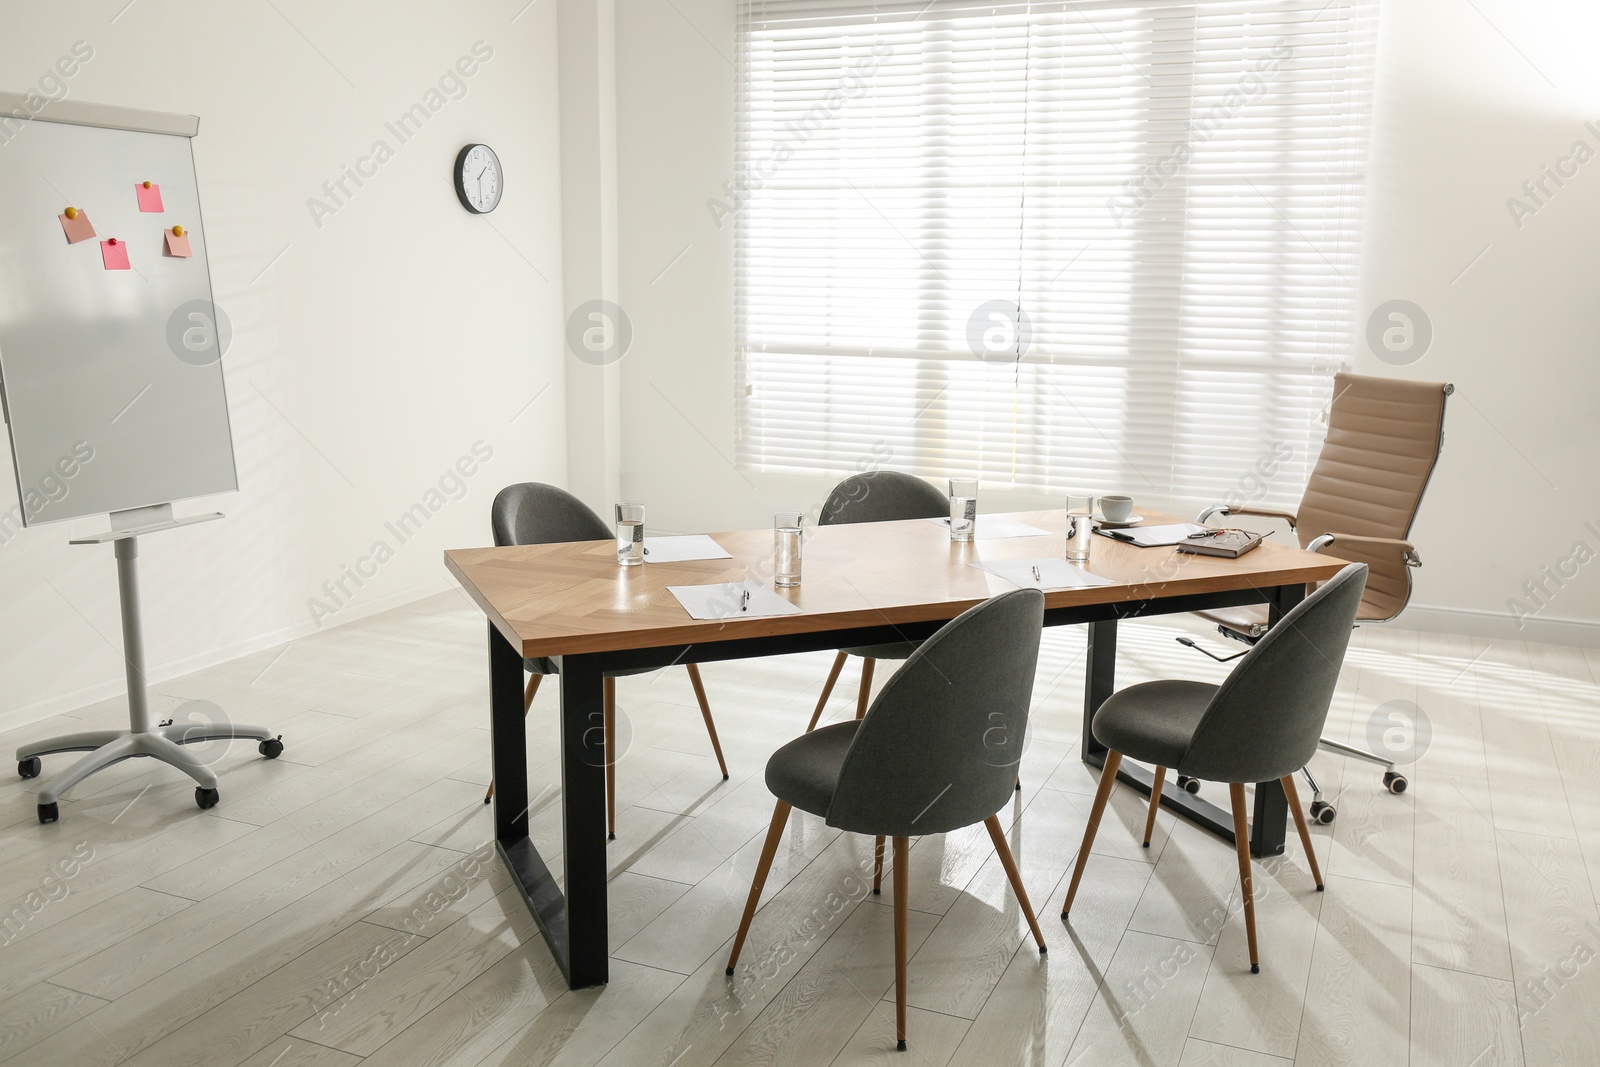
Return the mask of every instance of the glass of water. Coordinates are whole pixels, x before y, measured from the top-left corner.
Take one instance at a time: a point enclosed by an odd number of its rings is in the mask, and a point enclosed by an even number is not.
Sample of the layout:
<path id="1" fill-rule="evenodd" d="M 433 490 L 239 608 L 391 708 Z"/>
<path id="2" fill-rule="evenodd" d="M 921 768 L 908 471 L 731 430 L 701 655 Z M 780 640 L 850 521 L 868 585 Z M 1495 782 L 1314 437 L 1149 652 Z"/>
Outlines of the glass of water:
<path id="1" fill-rule="evenodd" d="M 1088 494 L 1068 494 L 1066 509 L 1066 541 L 1065 558 L 1071 562 L 1087 562 L 1090 557 L 1096 497 Z"/>
<path id="2" fill-rule="evenodd" d="M 615 505 L 617 557 L 620 565 L 629 567 L 643 563 L 645 505 L 640 502 L 620 502 Z"/>
<path id="3" fill-rule="evenodd" d="M 978 478 L 971 476 L 950 478 L 949 483 L 950 515 L 950 540 L 958 542 L 969 542 L 973 540 L 975 532 L 978 486 Z"/>
<path id="4" fill-rule="evenodd" d="M 774 514 L 774 585 L 778 587 L 793 587 L 801 584 L 801 573 L 803 525 L 803 513 L 794 511 L 785 511 Z"/>

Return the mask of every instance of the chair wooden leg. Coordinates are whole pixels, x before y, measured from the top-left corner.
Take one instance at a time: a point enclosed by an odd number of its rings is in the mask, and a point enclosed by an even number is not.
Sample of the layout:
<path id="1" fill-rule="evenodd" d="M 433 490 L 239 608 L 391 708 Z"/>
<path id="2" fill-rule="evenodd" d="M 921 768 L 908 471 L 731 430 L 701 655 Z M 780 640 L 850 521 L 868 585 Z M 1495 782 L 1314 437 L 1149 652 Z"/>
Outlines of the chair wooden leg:
<path id="1" fill-rule="evenodd" d="M 616 763 L 615 679 L 607 676 L 603 681 L 603 722 L 605 757 L 608 840 L 615 840 L 615 785 Z"/>
<path id="2" fill-rule="evenodd" d="M 806 728 L 807 733 L 812 732 L 818 722 L 829 697 L 848 657 L 847 652 L 839 651 L 826 680 L 812 717 Z"/>
<path id="3" fill-rule="evenodd" d="M 529 675 L 529 680 L 525 688 L 524 703 L 525 715 L 529 712 L 536 693 L 544 675 L 534 673 Z M 494 792 L 494 782 L 492 778 L 486 791 L 484 803 L 489 804 L 492 800 Z"/>
<path id="4" fill-rule="evenodd" d="M 1166 769 L 1165 767 L 1157 766 L 1154 773 L 1149 810 L 1147 818 L 1142 847 L 1149 848 L 1156 820 Z"/>
<path id="5" fill-rule="evenodd" d="M 1007 842 L 997 817 L 992 815 L 984 821 L 987 829 L 1041 954 L 1048 953 L 1046 945 Z"/>
<path id="6" fill-rule="evenodd" d="M 881 895 L 881 882 L 886 838 L 882 835 L 878 835 L 875 842 L 873 895 Z"/>
<path id="7" fill-rule="evenodd" d="M 766 839 L 726 969 L 726 975 L 732 975 L 744 943 L 787 820 L 792 806 L 780 800 L 776 805 Z"/>
<path id="8" fill-rule="evenodd" d="M 1252 973 L 1259 973 L 1259 961 L 1258 954 L 1248 825 L 1245 806 L 1244 786 L 1240 783 L 1230 783 L 1229 787 L 1241 883 L 1241 891 L 1246 928 L 1249 955 Z"/>
<path id="9" fill-rule="evenodd" d="M 699 670 L 697 664 L 686 664 L 687 670 L 721 771 L 723 780 L 729 780 L 729 776 Z"/>
<path id="10" fill-rule="evenodd" d="M 1116 773 L 1122 758 L 1121 753 L 1112 750 L 1107 752 L 1098 789 L 1095 797 L 1066 898 L 1062 906 L 1061 919 L 1067 920 L 1095 837 L 1112 788 L 1116 780 Z"/>
<path id="11" fill-rule="evenodd" d="M 908 917 L 909 907 L 909 864 L 908 859 L 909 841 L 908 837 L 894 837 L 893 841 L 894 857 L 894 895 L 893 908 L 894 914 L 897 1048 L 903 1051 L 906 1046 Z"/>
<path id="12" fill-rule="evenodd" d="M 1304 811 L 1301 807 L 1292 773 L 1279 780 L 1285 792 L 1288 804 L 1294 816 L 1297 827 L 1315 883 L 1318 892 L 1324 891 L 1324 885 L 1310 835 Z"/>
<path id="13" fill-rule="evenodd" d="M 858 698 L 857 720 L 864 719 L 870 702 L 871 685 L 876 661 L 871 658 L 864 658 L 862 676 Z"/>

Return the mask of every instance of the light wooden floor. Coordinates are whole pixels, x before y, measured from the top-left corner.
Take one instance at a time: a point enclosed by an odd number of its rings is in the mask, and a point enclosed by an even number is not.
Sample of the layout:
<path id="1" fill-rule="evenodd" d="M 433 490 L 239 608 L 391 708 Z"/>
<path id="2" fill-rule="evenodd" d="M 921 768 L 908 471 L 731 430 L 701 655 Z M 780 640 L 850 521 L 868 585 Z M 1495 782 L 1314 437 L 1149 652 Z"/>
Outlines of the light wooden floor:
<path id="1" fill-rule="evenodd" d="M 894 1054 L 890 897 L 863 897 L 857 887 L 871 844 L 801 815 L 792 820 L 736 978 L 722 969 L 772 804 L 760 775 L 768 753 L 802 729 L 831 656 L 707 665 L 704 672 L 733 779 L 719 780 L 684 671 L 621 680 L 620 838 L 613 845 L 611 985 L 569 993 L 503 871 L 479 848 L 488 840 L 485 652 L 481 617 L 454 593 L 160 686 L 162 712 L 188 718 L 212 704 L 283 731 L 286 753 L 268 763 L 250 745 L 214 746 L 223 803 L 202 813 L 177 772 L 140 762 L 122 763 L 69 793 L 57 825 L 37 825 L 33 781 L 0 783 L 0 1061 L 23 1064 L 295 1067 L 312 1064 L 814 1064 L 1477 1065 L 1600 1063 L 1600 921 L 1594 897 L 1600 882 L 1600 653 L 1371 627 L 1357 630 L 1329 731 L 1362 744 L 1370 716 L 1388 700 L 1414 700 L 1434 729 L 1405 796 L 1384 793 L 1376 769 L 1319 754 L 1314 768 L 1339 806 L 1337 823 L 1314 830 L 1328 891 L 1314 893 L 1298 844 L 1258 874 L 1263 973 L 1248 974 L 1233 855 L 1226 846 L 1163 813 L 1150 850 L 1138 848 L 1139 797 L 1118 789 L 1069 928 L 1056 918 L 1095 782 L 1076 757 L 1083 639 L 1076 630 L 1047 630 L 1021 795 L 1001 814 L 1052 951 L 1038 957 L 983 829 L 916 841 L 911 853 L 910 1053 Z M 1171 640 L 1202 627 L 1180 620 L 1124 626 L 1120 682 L 1165 675 L 1216 679 L 1226 671 Z M 552 685 L 533 708 L 535 832 L 547 858 L 559 853 Z M 119 722 L 118 702 L 0 734 L 0 745 Z M 841 684 L 832 711 L 850 715 L 856 692 Z"/>

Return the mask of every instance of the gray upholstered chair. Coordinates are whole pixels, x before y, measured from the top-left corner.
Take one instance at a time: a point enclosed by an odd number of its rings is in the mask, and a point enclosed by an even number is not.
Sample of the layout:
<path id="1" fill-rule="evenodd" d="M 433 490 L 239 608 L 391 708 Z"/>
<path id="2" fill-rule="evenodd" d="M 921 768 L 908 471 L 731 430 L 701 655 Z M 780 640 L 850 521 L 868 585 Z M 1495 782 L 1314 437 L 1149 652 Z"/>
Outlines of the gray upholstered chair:
<path id="1" fill-rule="evenodd" d="M 496 546 L 525 545 L 613 539 L 614 531 L 589 507 L 566 490 L 546 484 L 528 482 L 505 487 L 491 505 L 493 534 Z M 603 679 L 603 701 L 607 795 L 607 822 L 609 838 L 615 839 L 615 677 L 646 673 L 657 668 L 638 668 L 608 673 Z M 685 664 L 724 780 L 729 776 L 697 664 Z M 530 678 L 525 691 L 525 711 L 530 708 L 542 678 L 558 672 L 558 664 L 549 658 L 534 658 L 523 661 Z M 485 795 L 485 804 L 492 799 L 494 788 L 492 780 Z"/>
<path id="2" fill-rule="evenodd" d="M 1095 713 L 1092 723 L 1094 738 L 1109 749 L 1061 915 L 1066 921 L 1123 756 L 1156 765 L 1143 844 L 1148 847 L 1166 770 L 1229 785 L 1251 970 L 1259 973 L 1244 782 L 1280 782 L 1287 796 L 1318 892 L 1324 889 L 1304 814 L 1298 802 L 1292 775 L 1312 758 L 1327 715 L 1365 585 L 1367 564 L 1350 564 L 1315 591 L 1256 642 L 1221 685 L 1167 679 L 1135 685 L 1111 695 Z"/>
<path id="3" fill-rule="evenodd" d="M 950 832 L 980 822 L 985 823 L 1041 954 L 1046 946 L 996 814 L 1012 793 L 1027 727 L 1042 626 L 1044 596 L 1037 590 L 1016 590 L 987 600 L 949 622 L 911 654 L 905 666 L 891 679 L 863 717 L 808 732 L 777 751 L 766 766 L 766 783 L 778 800 L 726 970 L 732 976 L 792 806 L 825 818 L 827 825 L 849 832 L 892 836 L 898 1047 L 905 1049 L 909 837 Z"/>
<path id="4" fill-rule="evenodd" d="M 879 470 L 852 475 L 839 483 L 827 498 L 818 521 L 820 525 L 875 522 L 944 517 L 949 516 L 949 498 L 923 479 L 895 471 Z M 917 642 L 903 642 L 839 650 L 823 688 L 807 730 L 814 730 L 848 656 L 863 658 L 862 677 L 858 698 L 857 719 L 864 715 L 868 705 L 876 660 L 905 660 L 916 650 Z"/>

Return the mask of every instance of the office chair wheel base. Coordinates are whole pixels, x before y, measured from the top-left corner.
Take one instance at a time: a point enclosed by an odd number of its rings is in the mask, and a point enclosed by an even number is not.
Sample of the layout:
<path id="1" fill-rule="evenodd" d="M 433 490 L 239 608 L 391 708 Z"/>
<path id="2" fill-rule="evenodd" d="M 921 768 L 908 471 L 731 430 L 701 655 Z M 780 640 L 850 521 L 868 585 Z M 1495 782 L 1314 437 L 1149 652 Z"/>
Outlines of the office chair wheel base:
<path id="1" fill-rule="evenodd" d="M 1383 774 L 1383 784 L 1390 793 L 1398 795 L 1404 793 L 1408 787 L 1408 780 L 1403 774 L 1393 771 L 1388 771 Z"/>
<path id="2" fill-rule="evenodd" d="M 258 746 L 259 754 L 268 759 L 275 759 L 279 757 L 284 749 L 281 737 L 262 740 Z"/>
<path id="3" fill-rule="evenodd" d="M 197 787 L 195 791 L 195 797 L 198 807 L 203 810 L 213 808 L 219 803 L 220 795 L 218 789 L 209 789 L 202 787 Z"/>
<path id="4" fill-rule="evenodd" d="M 59 810 L 57 802 L 38 804 L 37 809 L 38 821 L 42 824 L 49 824 L 59 821 Z"/>
<path id="5" fill-rule="evenodd" d="M 1200 791 L 1200 781 L 1195 778 L 1183 775 L 1177 776 L 1177 783 L 1180 788 L 1192 795 L 1197 795 Z"/>
<path id="6" fill-rule="evenodd" d="M 1332 824 L 1336 816 L 1336 808 L 1327 802 L 1318 800 L 1311 803 L 1309 810 L 1310 818 L 1315 822 L 1322 825 Z"/>
<path id="7" fill-rule="evenodd" d="M 38 777 L 42 772 L 42 760 L 38 757 L 30 757 L 30 758 L 18 761 L 18 773 L 21 778 L 28 779 Z"/>

